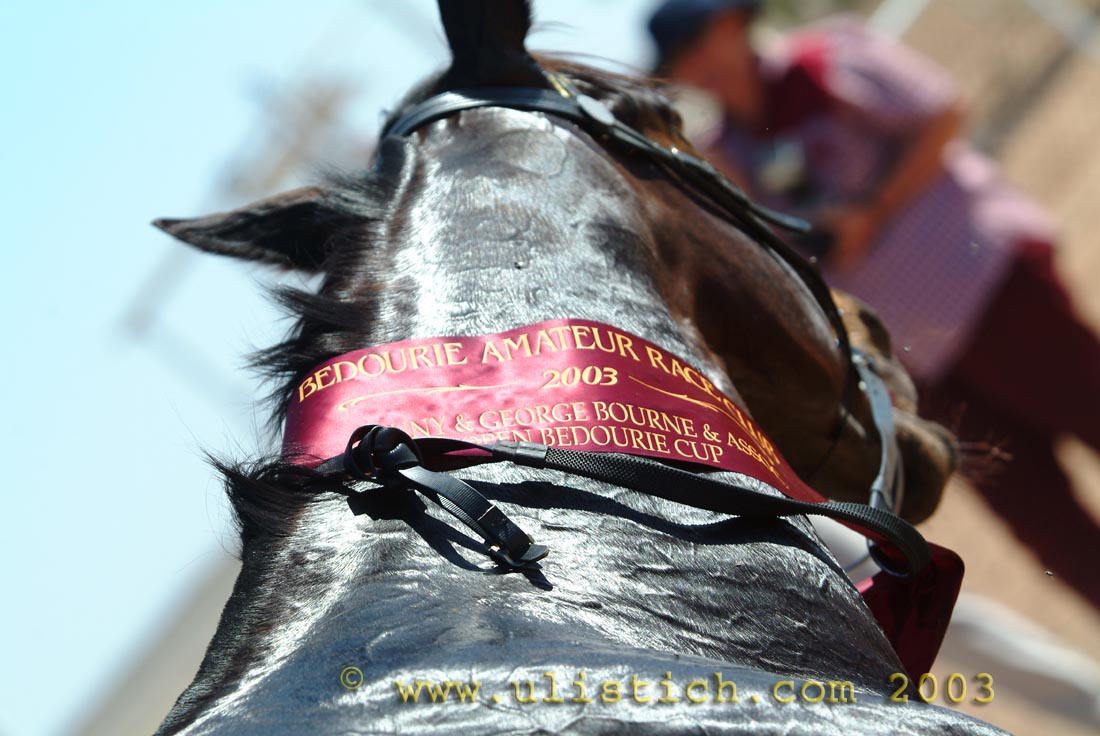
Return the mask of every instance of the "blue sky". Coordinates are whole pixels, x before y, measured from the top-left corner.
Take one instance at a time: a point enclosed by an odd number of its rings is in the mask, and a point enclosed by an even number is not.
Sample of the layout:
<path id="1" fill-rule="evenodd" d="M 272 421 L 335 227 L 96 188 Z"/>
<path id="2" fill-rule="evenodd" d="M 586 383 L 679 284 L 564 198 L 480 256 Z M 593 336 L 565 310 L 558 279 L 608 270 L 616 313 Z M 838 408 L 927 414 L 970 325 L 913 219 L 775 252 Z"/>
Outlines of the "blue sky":
<path id="1" fill-rule="evenodd" d="M 0 429 L 7 478 L 0 550 L 5 604 L 0 610 L 4 667 L 0 668 L 0 735 L 61 733 L 108 688 L 197 581 L 235 546 L 220 485 L 203 459 L 203 449 L 241 456 L 271 448 L 252 403 L 260 393 L 257 378 L 241 368 L 246 351 L 274 341 L 286 326 L 262 298 L 260 284 L 288 278 L 208 257 L 175 255 L 170 267 L 186 272 L 179 288 L 161 302 L 157 349 L 129 338 L 123 321 L 152 270 L 183 249 L 148 225 L 154 217 L 191 215 L 238 204 L 211 194 L 230 163 L 268 139 L 264 100 L 297 88 L 305 71 L 343 81 L 357 90 L 344 124 L 366 140 L 376 131 L 382 111 L 419 77 L 447 60 L 432 1 L 401 2 L 408 10 L 399 24 L 385 0 L 146 3 L 111 1 L 0 4 L 0 65 L 5 100 L 0 118 L 5 288 L 0 293 L 6 347 L 0 370 L 4 407 Z M 541 21 L 566 21 L 534 36 L 533 47 L 583 51 L 639 65 L 648 58 L 642 28 L 649 0 L 555 0 L 536 6 Z M 217 380 L 199 381 L 192 366 L 196 361 Z"/>

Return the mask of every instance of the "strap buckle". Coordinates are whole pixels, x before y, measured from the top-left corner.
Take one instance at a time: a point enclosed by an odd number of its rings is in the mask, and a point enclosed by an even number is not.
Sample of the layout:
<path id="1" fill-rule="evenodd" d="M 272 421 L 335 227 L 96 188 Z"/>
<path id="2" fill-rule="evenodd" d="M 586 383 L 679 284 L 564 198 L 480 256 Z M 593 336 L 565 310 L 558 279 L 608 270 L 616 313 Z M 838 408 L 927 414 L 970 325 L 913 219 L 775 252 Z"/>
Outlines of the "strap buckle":
<path id="1" fill-rule="evenodd" d="M 531 543 L 518 559 L 513 558 L 503 546 L 497 545 L 491 545 L 487 548 L 490 558 L 495 562 L 513 569 L 523 569 L 540 560 L 548 555 L 549 550 L 546 546 Z"/>

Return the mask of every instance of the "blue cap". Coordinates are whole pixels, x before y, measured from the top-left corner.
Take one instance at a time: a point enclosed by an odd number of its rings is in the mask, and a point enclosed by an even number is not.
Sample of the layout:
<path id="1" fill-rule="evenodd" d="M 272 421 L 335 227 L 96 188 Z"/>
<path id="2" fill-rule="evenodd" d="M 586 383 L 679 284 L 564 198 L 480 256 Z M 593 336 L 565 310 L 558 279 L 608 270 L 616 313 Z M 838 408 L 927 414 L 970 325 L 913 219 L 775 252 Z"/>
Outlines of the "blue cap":
<path id="1" fill-rule="evenodd" d="M 705 26 L 716 14 L 731 10 L 747 10 L 754 13 L 761 4 L 760 0 L 665 0 L 651 16 L 648 26 L 650 34 L 656 44 L 658 53 L 657 68 L 664 67 L 672 57 L 698 36 Z"/>

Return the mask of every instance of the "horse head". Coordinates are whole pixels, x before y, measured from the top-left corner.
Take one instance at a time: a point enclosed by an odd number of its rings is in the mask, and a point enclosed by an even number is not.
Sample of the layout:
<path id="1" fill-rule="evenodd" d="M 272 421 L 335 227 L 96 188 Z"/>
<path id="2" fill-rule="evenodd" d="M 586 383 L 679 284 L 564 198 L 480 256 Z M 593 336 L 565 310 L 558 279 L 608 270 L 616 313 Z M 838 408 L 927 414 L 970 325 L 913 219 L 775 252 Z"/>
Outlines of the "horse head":
<path id="1" fill-rule="evenodd" d="M 266 199 L 230 212 L 194 219 L 157 221 L 167 232 L 205 251 L 322 274 L 318 290 L 279 293 L 298 320 L 289 338 L 258 356 L 260 365 L 278 380 L 276 417 L 318 383 L 317 365 L 364 348 L 415 339 L 488 335 L 547 320 L 569 318 L 610 326 L 689 362 L 701 382 L 758 421 L 795 468 L 832 495 L 864 498 L 881 454 L 869 402 L 850 386 L 848 355 L 838 348 L 837 326 L 789 264 L 763 248 L 679 172 L 615 140 L 612 129 L 581 125 L 570 116 L 486 103 L 424 113 L 440 95 L 460 89 L 590 100 L 587 116 L 610 116 L 666 150 L 691 151 L 665 98 L 648 83 L 530 54 L 524 46 L 531 14 L 526 1 L 441 0 L 440 8 L 453 59 L 449 68 L 413 91 L 391 118 L 370 171 Z M 482 464 L 456 473 L 552 550 L 547 558 L 507 575 L 483 562 L 481 542 L 458 531 L 437 509 L 410 493 L 346 495 L 343 481 L 288 458 L 223 469 L 241 526 L 243 570 L 199 674 L 162 729 L 202 733 L 220 728 L 349 729 L 372 719 L 393 729 L 413 726 L 416 709 L 395 707 L 395 680 L 468 672 L 485 681 L 528 666 L 621 674 L 624 667 L 683 674 L 686 666 L 728 668 L 757 683 L 764 672 L 807 678 L 841 673 L 858 687 L 885 693 L 900 663 L 858 595 L 802 518 L 771 522 L 729 516 L 559 472 L 535 476 L 526 468 Z M 862 342 L 893 386 L 903 440 L 911 497 L 936 498 L 950 467 L 949 441 L 911 418 L 911 389 L 873 318 L 849 307 L 846 317 L 863 325 Z M 585 714 L 547 709 L 526 714 L 549 731 L 639 719 L 639 712 L 600 713 L 597 706 L 574 700 Z M 512 706 L 437 714 L 448 727 L 496 731 L 518 716 Z M 354 664 L 360 681 L 336 683 L 342 667 Z M 359 404 L 364 425 L 384 399 Z M 763 495 L 780 495 L 763 483 L 740 479 Z"/>

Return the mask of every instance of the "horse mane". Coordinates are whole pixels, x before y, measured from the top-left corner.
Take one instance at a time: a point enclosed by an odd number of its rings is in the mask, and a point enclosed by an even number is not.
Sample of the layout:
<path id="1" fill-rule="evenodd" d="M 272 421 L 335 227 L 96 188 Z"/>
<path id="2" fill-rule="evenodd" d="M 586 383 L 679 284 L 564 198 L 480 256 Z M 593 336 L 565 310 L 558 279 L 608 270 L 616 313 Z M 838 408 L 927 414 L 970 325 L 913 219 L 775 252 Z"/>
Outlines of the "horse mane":
<path id="1" fill-rule="evenodd" d="M 404 146 L 391 146 L 390 156 L 372 169 L 357 174 L 327 175 L 328 188 L 337 194 L 329 203 L 341 211 L 341 226 L 332 233 L 326 245 L 327 256 L 321 269 L 325 275 L 324 288 L 319 292 L 293 287 L 280 287 L 270 291 L 271 296 L 296 322 L 285 339 L 274 345 L 254 352 L 249 359 L 249 366 L 259 371 L 266 381 L 275 385 L 266 398 L 271 409 L 270 428 L 275 430 L 282 424 L 294 387 L 310 368 L 327 358 L 362 347 L 356 340 L 378 317 L 380 290 L 373 288 L 370 276 L 377 267 L 365 268 L 387 238 L 387 226 L 396 217 L 399 181 L 395 180 L 393 168 L 406 166 Z"/>
<path id="2" fill-rule="evenodd" d="M 387 229 L 398 215 L 400 177 L 394 177 L 393 167 L 403 170 L 407 167 L 405 146 L 393 145 L 389 160 L 357 175 L 327 175 L 328 186 L 338 194 L 333 204 L 341 210 L 343 224 L 328 238 L 324 289 L 318 292 L 294 287 L 277 287 L 268 292 L 295 322 L 285 340 L 253 352 L 248 363 L 273 387 L 264 400 L 271 410 L 267 428 L 274 437 L 285 419 L 286 410 L 295 387 L 310 369 L 327 358 L 361 348 L 361 336 L 380 315 L 381 287 L 371 274 L 378 269 L 377 257 L 387 239 Z M 252 542 L 289 537 L 301 512 L 323 492 L 340 485 L 277 455 L 250 461 L 234 461 L 210 455 L 207 459 L 223 477 L 242 551 Z"/>

